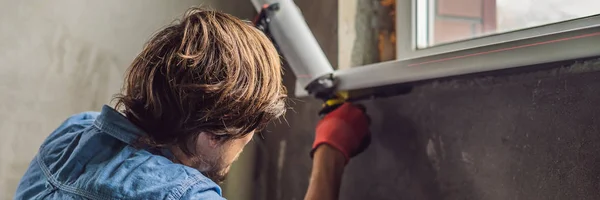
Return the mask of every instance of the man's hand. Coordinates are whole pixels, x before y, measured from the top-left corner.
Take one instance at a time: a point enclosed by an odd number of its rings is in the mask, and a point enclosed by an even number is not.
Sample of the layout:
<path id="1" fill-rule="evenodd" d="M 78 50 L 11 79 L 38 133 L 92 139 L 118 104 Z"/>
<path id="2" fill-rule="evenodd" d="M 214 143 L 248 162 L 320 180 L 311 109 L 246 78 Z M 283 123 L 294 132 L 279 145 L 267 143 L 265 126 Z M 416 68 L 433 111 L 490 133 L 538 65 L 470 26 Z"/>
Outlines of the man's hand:
<path id="1" fill-rule="evenodd" d="M 369 119 L 364 112 L 364 108 L 346 103 L 325 116 L 318 124 L 316 130 L 316 135 L 311 154 L 313 157 L 313 166 L 309 185 L 305 199 L 310 200 L 332 200 L 338 198 L 339 190 L 340 185 L 344 168 L 349 159 L 361 152 L 368 146 L 370 137 L 368 129 Z"/>
<path id="2" fill-rule="evenodd" d="M 313 155 L 316 149 L 322 144 L 326 144 L 340 151 L 345 157 L 347 163 L 350 158 L 362 152 L 368 145 L 370 141 L 370 136 L 368 128 L 369 123 L 369 119 L 366 115 L 363 107 L 356 106 L 349 103 L 345 103 L 327 115 L 321 120 L 317 126 L 315 140 L 313 144 L 313 149 L 310 155 Z"/>

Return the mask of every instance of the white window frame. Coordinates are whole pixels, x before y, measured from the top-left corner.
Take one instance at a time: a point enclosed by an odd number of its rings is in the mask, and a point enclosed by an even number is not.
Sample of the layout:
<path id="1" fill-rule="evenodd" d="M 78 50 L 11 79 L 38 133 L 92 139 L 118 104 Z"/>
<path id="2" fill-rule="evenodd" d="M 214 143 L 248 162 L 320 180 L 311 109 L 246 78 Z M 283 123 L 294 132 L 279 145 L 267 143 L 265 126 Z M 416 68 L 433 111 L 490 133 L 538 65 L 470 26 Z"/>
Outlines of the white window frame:
<path id="1" fill-rule="evenodd" d="M 386 85 L 419 81 L 443 77 L 498 70 L 582 58 L 600 56 L 600 15 L 594 16 L 498 34 L 433 46 L 421 49 L 416 49 L 416 0 L 396 0 L 397 60 L 348 69 L 335 71 L 333 76 L 340 80 L 338 90 L 350 90 L 382 86 Z"/>

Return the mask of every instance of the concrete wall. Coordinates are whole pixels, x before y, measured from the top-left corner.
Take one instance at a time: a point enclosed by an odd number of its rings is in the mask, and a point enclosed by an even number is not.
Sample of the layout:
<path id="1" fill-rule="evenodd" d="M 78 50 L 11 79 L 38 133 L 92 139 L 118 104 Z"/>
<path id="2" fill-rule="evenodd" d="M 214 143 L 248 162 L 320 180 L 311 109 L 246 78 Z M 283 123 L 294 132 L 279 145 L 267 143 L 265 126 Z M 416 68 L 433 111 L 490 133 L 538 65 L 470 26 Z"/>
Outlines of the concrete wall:
<path id="1" fill-rule="evenodd" d="M 90 110 L 99 110 L 102 105 L 109 103 L 113 94 L 119 91 L 123 72 L 142 47 L 145 41 L 157 30 L 171 22 L 189 7 L 203 3 L 199 0 L 181 0 L 175 1 L 153 0 L 55 0 L 51 1 L 35 0 L 9 1 L 0 1 L 0 185 L 0 199 L 9 199 L 14 193 L 18 181 L 24 172 L 43 139 L 67 117 L 78 112 Z M 237 11 L 235 6 L 215 1 L 205 1 L 204 4 L 245 15 L 252 13 L 252 9 Z"/>
<path id="2" fill-rule="evenodd" d="M 403 96 L 364 102 L 372 120 L 371 131 L 373 135 L 371 146 L 362 154 L 353 159 L 346 168 L 341 189 L 341 199 L 538 199 L 598 199 L 600 152 L 600 107 L 597 103 L 600 99 L 600 60 L 564 63 L 564 67 L 554 68 L 561 65 L 543 65 L 541 70 L 511 74 L 497 74 L 481 75 L 424 83 L 416 87 L 412 93 Z M 291 128 L 281 128 L 277 131 L 280 135 L 275 139 L 287 144 L 283 164 L 273 168 L 281 171 L 278 184 L 271 185 L 270 189 L 283 195 L 273 196 L 268 199 L 301 199 L 305 193 L 310 169 L 309 151 L 317 118 L 314 114 L 320 105 L 314 101 L 295 103 L 295 113 L 288 115 L 287 120 Z M 274 148 L 272 157 L 278 157 Z"/>

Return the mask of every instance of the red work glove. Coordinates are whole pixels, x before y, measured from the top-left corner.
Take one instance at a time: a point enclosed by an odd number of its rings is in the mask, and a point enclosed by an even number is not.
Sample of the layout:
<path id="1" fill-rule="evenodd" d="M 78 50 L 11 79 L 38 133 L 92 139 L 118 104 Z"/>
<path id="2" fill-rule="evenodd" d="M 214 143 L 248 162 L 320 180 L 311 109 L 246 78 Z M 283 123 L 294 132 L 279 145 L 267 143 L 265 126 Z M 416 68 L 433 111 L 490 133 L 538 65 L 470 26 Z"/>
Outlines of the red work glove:
<path id="1" fill-rule="evenodd" d="M 344 103 L 343 105 L 326 115 L 317 125 L 315 139 L 311 153 L 311 156 L 319 145 L 326 144 L 340 151 L 346 158 L 346 162 L 348 162 L 350 158 L 362 152 L 368 145 L 370 141 L 369 127 L 369 119 L 365 113 L 364 108 L 348 103 Z"/>

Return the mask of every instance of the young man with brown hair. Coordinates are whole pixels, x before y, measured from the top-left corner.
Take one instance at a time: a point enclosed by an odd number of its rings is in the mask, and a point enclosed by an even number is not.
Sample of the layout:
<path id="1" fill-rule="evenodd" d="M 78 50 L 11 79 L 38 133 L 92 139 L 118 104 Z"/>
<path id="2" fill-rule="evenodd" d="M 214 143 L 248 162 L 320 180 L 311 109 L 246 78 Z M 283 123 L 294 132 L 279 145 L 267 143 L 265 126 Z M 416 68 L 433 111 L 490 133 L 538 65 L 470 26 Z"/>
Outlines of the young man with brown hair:
<path id="1" fill-rule="evenodd" d="M 100 113 L 88 112 L 71 116 L 46 139 L 19 184 L 15 199 L 222 199 L 220 189 L 216 184 L 224 179 L 231 165 L 256 132 L 264 128 L 269 122 L 285 113 L 286 90 L 282 84 L 281 61 L 275 48 L 266 36 L 251 25 L 225 13 L 192 8 L 186 13 L 181 21 L 162 30 L 152 37 L 128 69 L 122 93 L 116 97 L 118 111 L 105 105 Z M 344 104 L 324 118 L 318 125 L 313 150 L 313 171 L 306 199 L 337 199 L 342 171 L 350 157 L 358 153 L 360 144 L 368 135 L 368 122 L 363 110 L 350 104 Z"/>

